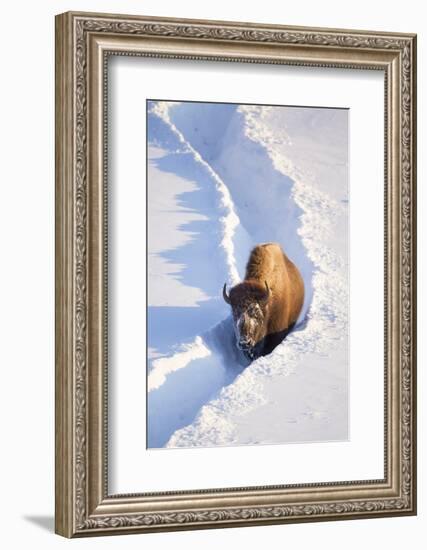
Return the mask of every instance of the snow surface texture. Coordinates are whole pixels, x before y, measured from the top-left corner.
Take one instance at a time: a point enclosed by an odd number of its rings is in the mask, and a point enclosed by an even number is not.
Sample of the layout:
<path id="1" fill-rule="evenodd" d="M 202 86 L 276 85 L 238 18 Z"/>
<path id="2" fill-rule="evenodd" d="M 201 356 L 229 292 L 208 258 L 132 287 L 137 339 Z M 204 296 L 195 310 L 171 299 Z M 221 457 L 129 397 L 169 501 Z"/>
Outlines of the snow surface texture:
<path id="1" fill-rule="evenodd" d="M 148 106 L 148 358 L 148 447 L 186 447 L 347 440 L 348 433 L 348 111 L 335 109 L 256 106 L 206 103 L 149 101 Z M 303 274 L 306 292 L 304 307 L 294 331 L 269 355 L 248 364 L 236 349 L 229 308 L 222 298 L 222 284 L 234 285 L 243 278 L 247 259 L 254 244 L 278 241 Z"/>

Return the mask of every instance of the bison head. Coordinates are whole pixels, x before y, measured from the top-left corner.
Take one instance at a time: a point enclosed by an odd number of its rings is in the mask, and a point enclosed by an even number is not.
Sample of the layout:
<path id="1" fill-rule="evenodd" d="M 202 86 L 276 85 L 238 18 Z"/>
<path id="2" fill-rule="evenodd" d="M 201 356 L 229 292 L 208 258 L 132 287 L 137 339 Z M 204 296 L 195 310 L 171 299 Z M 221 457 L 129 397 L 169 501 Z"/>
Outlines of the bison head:
<path id="1" fill-rule="evenodd" d="M 266 281 L 265 286 L 255 281 L 244 281 L 231 289 L 227 295 L 226 284 L 224 284 L 223 291 L 224 300 L 231 306 L 232 310 L 237 347 L 241 350 L 248 359 L 253 360 L 261 354 L 262 349 L 267 330 L 267 313 L 270 290 Z"/>

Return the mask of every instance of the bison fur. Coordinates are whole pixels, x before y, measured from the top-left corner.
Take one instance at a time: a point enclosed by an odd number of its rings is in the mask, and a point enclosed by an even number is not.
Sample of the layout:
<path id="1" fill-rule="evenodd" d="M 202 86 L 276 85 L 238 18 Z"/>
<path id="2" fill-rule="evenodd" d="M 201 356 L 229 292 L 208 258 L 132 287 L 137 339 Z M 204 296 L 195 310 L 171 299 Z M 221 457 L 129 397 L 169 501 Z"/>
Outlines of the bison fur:
<path id="1" fill-rule="evenodd" d="M 231 306 L 237 347 L 243 352 L 247 359 L 252 360 L 260 356 L 269 354 L 285 337 L 293 327 L 299 316 L 304 302 L 304 285 L 302 277 L 296 266 L 285 254 L 279 244 L 275 243 L 258 244 L 251 252 L 246 268 L 245 279 L 234 287 L 227 293 L 226 284 L 223 289 L 223 296 L 226 302 Z"/>

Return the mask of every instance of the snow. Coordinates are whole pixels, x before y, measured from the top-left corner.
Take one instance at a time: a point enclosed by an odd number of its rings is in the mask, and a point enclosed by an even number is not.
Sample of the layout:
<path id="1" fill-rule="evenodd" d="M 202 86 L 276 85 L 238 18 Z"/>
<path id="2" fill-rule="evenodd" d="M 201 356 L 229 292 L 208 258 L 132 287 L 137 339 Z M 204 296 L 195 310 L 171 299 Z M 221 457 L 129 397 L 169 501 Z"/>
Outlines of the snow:
<path id="1" fill-rule="evenodd" d="M 175 249 L 185 246 L 192 238 L 191 232 L 184 230 L 181 226 L 192 222 L 208 220 L 207 216 L 190 211 L 179 204 L 177 197 L 182 193 L 193 193 L 197 188 L 195 184 L 178 176 L 159 170 L 160 159 L 166 157 L 166 152 L 159 148 L 149 147 L 149 166 L 148 171 L 149 179 L 156 182 L 156 193 L 150 194 L 149 226 L 158 225 L 163 230 L 150 232 L 150 245 L 149 274 L 155 274 L 150 279 L 150 303 L 154 306 L 180 306 L 197 307 L 198 302 L 208 299 L 207 295 L 200 289 L 196 287 L 186 289 L 175 275 L 181 271 L 183 266 L 161 255 L 163 250 L 170 249 Z"/>
<path id="2" fill-rule="evenodd" d="M 148 205 L 148 331 L 149 353 L 148 392 L 148 448 L 183 447 L 322 441 L 343 441 L 348 439 L 348 141 L 348 114 L 347 110 L 331 109 L 151 101 L 148 105 Z M 222 284 L 232 285 L 241 280 L 250 250 L 256 243 L 278 241 L 302 272 L 306 289 L 304 306 L 295 330 L 269 355 L 248 364 L 235 348 L 229 308 L 222 299 Z"/>

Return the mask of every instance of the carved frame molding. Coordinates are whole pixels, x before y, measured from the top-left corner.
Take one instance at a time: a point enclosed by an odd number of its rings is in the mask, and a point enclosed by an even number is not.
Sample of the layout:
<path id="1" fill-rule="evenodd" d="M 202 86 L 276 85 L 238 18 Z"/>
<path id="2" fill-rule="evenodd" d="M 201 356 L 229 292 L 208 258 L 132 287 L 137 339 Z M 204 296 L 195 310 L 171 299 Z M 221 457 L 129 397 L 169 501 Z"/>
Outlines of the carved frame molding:
<path id="1" fill-rule="evenodd" d="M 416 165 L 416 39 L 415 35 L 273 26 L 242 23 L 185 20 L 67 12 L 56 17 L 56 423 L 56 532 L 66 537 L 152 531 L 400 515 L 416 514 L 416 262 L 415 187 Z M 106 326 L 105 250 L 106 112 L 106 60 L 109 55 L 127 55 L 257 63 L 281 63 L 308 66 L 381 69 L 385 73 L 386 253 L 386 366 L 385 479 L 359 482 L 310 484 L 296 486 L 256 487 L 127 495 L 108 495 L 107 480 Z"/>

